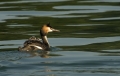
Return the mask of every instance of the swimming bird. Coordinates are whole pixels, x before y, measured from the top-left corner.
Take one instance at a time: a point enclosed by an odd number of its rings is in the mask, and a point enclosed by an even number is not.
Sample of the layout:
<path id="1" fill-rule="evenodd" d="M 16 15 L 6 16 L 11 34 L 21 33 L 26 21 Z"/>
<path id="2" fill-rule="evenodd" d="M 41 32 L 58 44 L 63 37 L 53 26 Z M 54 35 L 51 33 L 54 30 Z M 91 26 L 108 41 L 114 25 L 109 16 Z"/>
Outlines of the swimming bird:
<path id="1" fill-rule="evenodd" d="M 53 31 L 57 32 L 61 32 L 59 30 L 52 28 L 53 27 L 49 24 L 51 23 L 46 23 L 48 24 L 45 24 L 41 27 L 40 32 L 41 40 L 40 38 L 36 38 L 35 36 L 30 37 L 29 39 L 24 42 L 23 47 L 19 47 L 18 50 L 21 51 L 31 51 L 42 50 L 49 51 L 50 50 L 50 46 L 47 38 L 47 34 L 50 32 L 55 32 Z"/>

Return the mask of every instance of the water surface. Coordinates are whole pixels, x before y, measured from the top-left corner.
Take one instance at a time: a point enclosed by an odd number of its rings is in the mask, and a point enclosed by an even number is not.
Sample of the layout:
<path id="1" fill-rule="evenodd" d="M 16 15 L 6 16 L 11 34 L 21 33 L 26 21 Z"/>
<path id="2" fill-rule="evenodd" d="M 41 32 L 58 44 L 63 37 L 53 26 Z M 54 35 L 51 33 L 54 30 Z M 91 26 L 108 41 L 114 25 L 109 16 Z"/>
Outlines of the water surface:
<path id="1" fill-rule="evenodd" d="M 120 46 L 119 48 L 120 42 L 120 26 L 119 28 L 120 20 L 120 1 L 118 0 L 33 0 L 8 0 L 10 1 L 5 0 L 1 0 L 0 3 L 0 75 L 3 76 L 102 76 L 106 75 L 107 76 L 119 76 L 120 74 Z M 47 55 L 43 53 L 37 52 L 23 52 L 17 51 L 18 47 L 23 45 L 24 41 L 28 39 L 29 37 L 33 36 L 40 37 L 39 34 L 39 30 L 41 26 L 49 21 L 53 27 L 60 30 L 62 32 L 56 33 L 49 33 L 48 38 L 49 42 L 52 47 L 52 51 Z"/>

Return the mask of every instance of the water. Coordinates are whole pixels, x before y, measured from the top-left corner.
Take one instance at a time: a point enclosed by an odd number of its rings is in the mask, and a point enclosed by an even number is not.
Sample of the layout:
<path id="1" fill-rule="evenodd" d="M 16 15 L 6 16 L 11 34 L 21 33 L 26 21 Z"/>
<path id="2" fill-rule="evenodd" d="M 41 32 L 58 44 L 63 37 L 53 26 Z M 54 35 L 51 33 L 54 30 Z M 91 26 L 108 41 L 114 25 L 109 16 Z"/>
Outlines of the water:
<path id="1" fill-rule="evenodd" d="M 120 20 L 120 1 L 118 0 L 33 0 L 12 0 L 6 1 L 8 0 L 1 0 L 0 3 L 0 75 L 3 76 L 106 76 L 119 76 L 120 74 L 120 58 L 119 60 L 120 52 L 120 26 L 119 28 Z M 52 47 L 52 51 L 47 55 L 43 53 L 35 52 L 21 52 L 17 51 L 18 46 L 22 46 L 23 42 L 29 38 L 29 37 L 34 36 L 39 37 L 39 30 L 41 26 L 49 21 L 53 27 L 60 30 L 62 32 L 56 33 L 50 33 L 48 34 L 48 38 L 49 42 Z"/>

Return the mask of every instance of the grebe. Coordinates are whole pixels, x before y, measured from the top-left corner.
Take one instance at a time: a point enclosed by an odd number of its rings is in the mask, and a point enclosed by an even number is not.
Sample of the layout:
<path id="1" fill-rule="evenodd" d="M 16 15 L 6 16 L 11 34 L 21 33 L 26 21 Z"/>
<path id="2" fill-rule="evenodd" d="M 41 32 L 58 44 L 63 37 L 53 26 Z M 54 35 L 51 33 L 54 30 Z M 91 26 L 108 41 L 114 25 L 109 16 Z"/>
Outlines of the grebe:
<path id="1" fill-rule="evenodd" d="M 33 36 L 29 38 L 29 39 L 25 41 L 23 47 L 19 47 L 18 50 L 21 51 L 30 51 L 43 50 L 49 51 L 50 49 L 50 47 L 47 37 L 48 32 L 53 32 L 54 31 L 59 32 L 59 30 L 55 29 L 50 26 L 50 23 L 46 23 L 48 24 L 43 25 L 41 29 L 40 28 L 40 33 L 41 39 L 37 38 Z"/>

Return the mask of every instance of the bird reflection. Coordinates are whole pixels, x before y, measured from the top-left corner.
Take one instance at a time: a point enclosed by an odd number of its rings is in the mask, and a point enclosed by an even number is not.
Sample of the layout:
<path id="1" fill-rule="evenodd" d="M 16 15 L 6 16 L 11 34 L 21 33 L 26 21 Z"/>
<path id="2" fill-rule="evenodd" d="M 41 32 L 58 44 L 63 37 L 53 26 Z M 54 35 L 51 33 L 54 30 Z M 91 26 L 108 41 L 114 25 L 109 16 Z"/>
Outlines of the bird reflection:
<path id="1" fill-rule="evenodd" d="M 35 51 L 28 51 L 27 54 L 28 52 L 31 56 L 32 57 L 39 56 L 43 58 L 49 58 L 50 57 L 49 54 L 51 52 L 47 51 L 39 51 L 41 52 Z"/>

